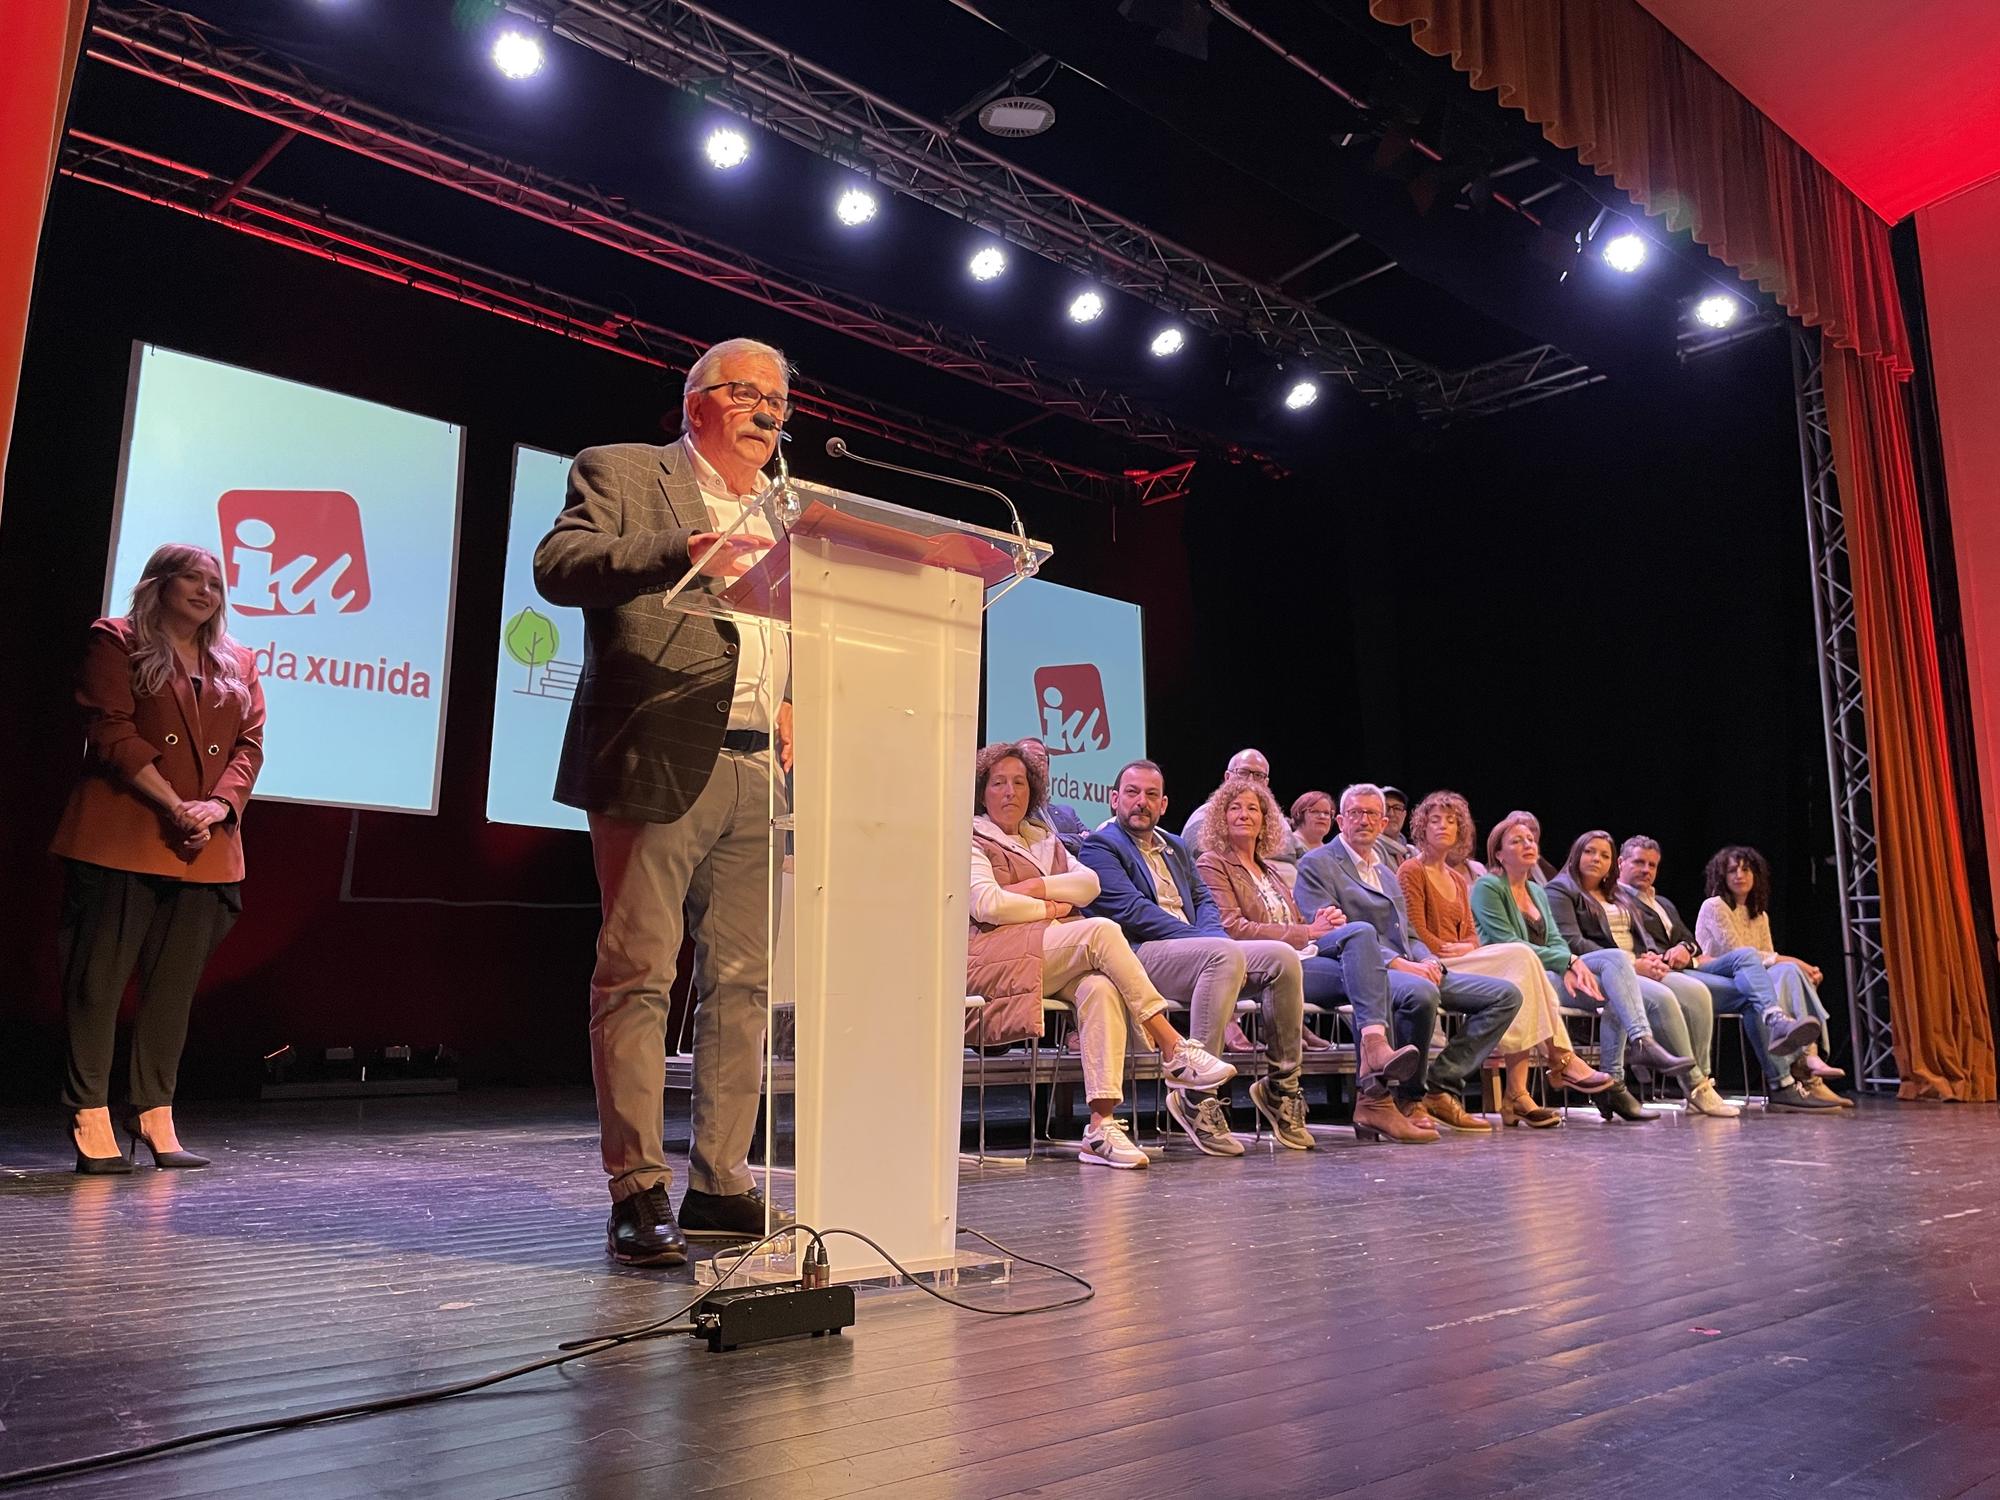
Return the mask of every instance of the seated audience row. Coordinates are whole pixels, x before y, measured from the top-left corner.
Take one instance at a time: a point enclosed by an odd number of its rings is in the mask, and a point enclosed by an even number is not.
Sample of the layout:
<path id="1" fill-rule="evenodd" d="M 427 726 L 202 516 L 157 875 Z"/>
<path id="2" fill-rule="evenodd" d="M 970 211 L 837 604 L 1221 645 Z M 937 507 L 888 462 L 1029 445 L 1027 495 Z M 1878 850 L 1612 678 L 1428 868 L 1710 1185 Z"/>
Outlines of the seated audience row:
<path id="1" fill-rule="evenodd" d="M 1169 804 L 1161 767 L 1140 759 L 1120 769 L 1110 800 L 1112 816 L 1094 830 L 1049 799 L 1047 748 L 1033 740 L 986 746 L 975 771 L 968 968 L 968 1041 L 993 1048 L 1042 1034 L 1045 997 L 1074 1009 L 1090 1115 L 1078 1159 L 1128 1169 L 1149 1163 L 1117 1121 L 1128 1037 L 1159 1052 L 1171 1119 L 1205 1155 L 1241 1156 L 1221 1091 L 1237 1072 L 1222 1056 L 1240 1002 L 1260 1013 L 1265 1074 L 1250 1085 L 1250 1101 L 1283 1147 L 1313 1150 L 1300 1081 L 1307 1015 L 1351 1006 L 1357 1058 L 1356 1137 L 1416 1145 L 1492 1127 L 1463 1103 L 1490 1054 L 1504 1069 L 1501 1123 L 1549 1129 L 1562 1118 L 1530 1095 L 1530 1065 L 1541 1059 L 1553 1086 L 1589 1095 L 1607 1120 L 1652 1120 L 1626 1083 L 1640 1071 L 1678 1082 L 1694 1115 L 1736 1116 L 1706 1072 L 1716 1012 L 1738 1015 L 1765 1074 L 1771 1108 L 1816 1111 L 1844 1106 L 1816 1049 L 1826 1021 L 1813 966 L 1775 952 L 1769 931 L 1769 871 L 1753 850 L 1729 848 L 1710 863 L 1710 893 L 1692 933 L 1656 887 L 1660 846 L 1641 835 L 1619 847 L 1600 829 L 1576 839 L 1562 870 L 1546 880 L 1537 819 L 1516 810 L 1489 831 L 1486 871 L 1472 857 L 1473 815 L 1458 793 L 1436 791 L 1417 805 L 1407 846 L 1388 790 L 1368 783 L 1300 796 L 1286 817 L 1271 793 L 1266 758 L 1245 750 L 1178 839 L 1159 826 Z M 1602 1017 L 1601 1072 L 1578 1058 L 1568 1028 L 1571 1017 Z M 1461 1018 L 1440 1052 L 1431 1054 L 1441 1011 Z M 1186 1037 L 1167 1018 L 1176 1008 L 1190 1013 Z"/>

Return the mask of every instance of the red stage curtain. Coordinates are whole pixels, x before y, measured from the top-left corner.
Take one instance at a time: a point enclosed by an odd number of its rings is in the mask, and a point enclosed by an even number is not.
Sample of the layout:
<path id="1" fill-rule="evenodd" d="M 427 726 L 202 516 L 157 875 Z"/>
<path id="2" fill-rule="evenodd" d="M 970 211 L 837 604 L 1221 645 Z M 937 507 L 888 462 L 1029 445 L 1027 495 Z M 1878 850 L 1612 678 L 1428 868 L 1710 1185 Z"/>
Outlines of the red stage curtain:
<path id="1" fill-rule="evenodd" d="M 0 6 L 0 203 L 7 207 L 0 215 L 0 491 L 4 486 L 5 459 L 12 427 L 37 243 L 88 8 L 88 0 L 34 0 Z"/>
<path id="2" fill-rule="evenodd" d="M 1551 142 L 1567 148 L 1769 292 L 1826 339 L 1829 402 L 1852 567 L 1871 744 L 1886 953 L 1903 1096 L 1991 1100 L 1996 1092 L 1993 1038 L 1971 934 L 1963 843 L 1955 822 L 1925 560 L 1906 421 L 1896 384 L 1912 367 L 1884 223 L 1633 0 L 1370 0 L 1377 19 L 1410 26 L 1416 45 L 1453 63 L 1540 125 Z"/>
<path id="3" fill-rule="evenodd" d="M 1882 356 L 1904 376 L 1912 365 L 1884 222 L 1634 0 L 1371 0 L 1371 12 L 1382 21 L 1410 26 L 1415 44 L 1435 55 L 1448 55 L 1476 87 L 1497 89 L 1501 101 L 1533 119 L 1555 145 L 1570 149 L 1675 229 L 1689 229 L 1693 237 L 1839 346 Z"/>
<path id="4" fill-rule="evenodd" d="M 1880 853 L 1883 940 L 1889 973 L 1895 1048 L 1903 1098 L 1992 1100 L 1996 1095 L 1994 1040 L 1973 933 L 1963 846 L 1955 828 L 1952 771 L 1944 753 L 1944 717 L 1919 502 L 1910 464 L 1903 388 L 1883 364 L 1847 350 L 1828 350 L 1825 362 L 1826 395 L 1857 610 L 1857 631 L 1866 696 L 1875 824 Z"/>

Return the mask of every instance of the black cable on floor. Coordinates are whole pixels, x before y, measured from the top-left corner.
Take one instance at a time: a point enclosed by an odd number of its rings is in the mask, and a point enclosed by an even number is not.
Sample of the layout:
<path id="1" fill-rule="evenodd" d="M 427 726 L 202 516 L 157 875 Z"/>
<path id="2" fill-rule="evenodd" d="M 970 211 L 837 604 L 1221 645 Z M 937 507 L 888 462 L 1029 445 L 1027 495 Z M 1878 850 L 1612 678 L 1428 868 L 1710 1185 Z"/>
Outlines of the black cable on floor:
<path id="1" fill-rule="evenodd" d="M 771 1232 L 746 1248 L 719 1279 L 665 1317 L 635 1328 L 560 1344 L 557 1354 L 464 1381 L 292 1415 L 211 1428 L 139 1446 L 0 1475 L 0 1489 L 44 1482 L 137 1462 L 206 1443 L 296 1429 L 444 1401 L 643 1340 L 694 1331 L 694 1326 L 679 1321 L 710 1295 L 724 1286 L 768 1243 L 797 1230 L 822 1245 L 825 1238 L 844 1235 L 867 1244 L 907 1281 L 937 1300 L 965 1311 L 991 1316 L 1023 1316 L 1076 1306 L 1095 1297 L 1092 1283 L 1065 1268 L 1018 1254 L 978 1231 L 961 1225 L 958 1233 L 972 1235 L 1013 1260 L 1053 1272 L 1083 1288 L 1082 1294 L 1051 1303 L 1005 1308 L 988 1307 L 949 1296 L 919 1280 L 870 1237 L 858 1231 L 839 1228 L 820 1231 L 804 1225 L 793 1225 Z"/>

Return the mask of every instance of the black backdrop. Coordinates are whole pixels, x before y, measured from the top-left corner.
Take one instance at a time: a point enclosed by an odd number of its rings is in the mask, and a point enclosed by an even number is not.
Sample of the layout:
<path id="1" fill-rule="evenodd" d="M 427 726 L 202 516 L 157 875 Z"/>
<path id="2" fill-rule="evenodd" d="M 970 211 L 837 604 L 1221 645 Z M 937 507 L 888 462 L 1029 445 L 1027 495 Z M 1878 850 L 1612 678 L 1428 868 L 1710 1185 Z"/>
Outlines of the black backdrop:
<path id="1" fill-rule="evenodd" d="M 1483 825 L 1515 805 L 1537 811 L 1556 857 L 1584 826 L 1650 832 L 1667 846 L 1664 886 L 1692 916 L 1702 860 L 1722 841 L 1757 842 L 1778 869 L 1780 942 L 1825 965 L 1838 1013 L 1838 931 L 1789 365 L 1775 334 L 1647 386 L 1618 382 L 1442 432 L 1417 430 L 1339 397 L 1321 403 L 1322 455 L 1284 478 L 1205 461 L 1191 502 L 1118 512 L 1022 490 L 1029 526 L 1058 548 L 1047 577 L 1145 606 L 1150 748 L 1166 767 L 1177 818 L 1213 785 L 1229 752 L 1252 743 L 1269 753 L 1280 797 L 1361 778 L 1464 791 Z M 657 438 L 676 393 L 658 371 L 88 188 L 62 182 L 51 206 L 0 532 L 0 581 L 13 623 L 0 956 L 0 1090 L 37 1101 L 54 1097 L 56 869 L 43 852 L 77 760 L 69 681 L 103 584 L 131 340 L 155 342 L 460 422 L 468 430 L 456 626 L 465 642 L 489 641 L 497 618 L 513 444 L 570 452 L 591 442 Z M 196 1016 L 184 1081 L 189 1092 L 239 1088 L 276 1044 L 449 1043 L 473 1079 L 574 1082 L 588 1077 L 582 1018 L 595 898 L 584 837 L 485 825 L 483 813 L 493 662 L 483 649 L 454 653 L 441 815 L 427 818 L 265 804 L 248 821 L 247 915 L 215 962 Z M 982 501 L 868 474 L 858 488 L 988 522 Z M 853 483 L 816 454 L 826 432 L 801 423 L 798 471 Z M 745 303 L 740 321 L 694 332 L 784 339 L 767 315 Z M 341 900 L 351 836 L 353 892 L 407 902 Z M 426 898 L 543 904 L 449 908 Z"/>

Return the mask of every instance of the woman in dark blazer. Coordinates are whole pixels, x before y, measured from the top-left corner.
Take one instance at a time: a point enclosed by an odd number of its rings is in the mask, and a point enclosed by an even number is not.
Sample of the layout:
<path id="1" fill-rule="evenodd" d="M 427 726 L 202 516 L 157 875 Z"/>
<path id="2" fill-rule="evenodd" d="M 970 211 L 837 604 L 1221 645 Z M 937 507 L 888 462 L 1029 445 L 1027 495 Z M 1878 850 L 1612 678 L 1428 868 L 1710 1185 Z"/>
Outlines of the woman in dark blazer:
<path id="1" fill-rule="evenodd" d="M 168 543 L 148 559 L 126 617 L 98 620 L 91 628 L 76 693 L 87 723 L 85 768 L 61 816 L 52 849 L 66 864 L 59 951 L 67 1029 L 65 1103 L 70 1110 L 79 1173 L 130 1172 L 133 1162 L 119 1148 L 107 1105 L 118 1012 L 126 981 L 138 969 L 140 1006 L 131 1047 L 126 1132 L 163 1167 L 205 1167 L 206 1159 L 180 1149 L 171 1110 L 192 999 L 207 961 L 239 913 L 244 867 L 239 825 L 263 759 L 264 700 L 251 654 L 227 636 L 223 580 L 215 555 L 194 545 Z"/>

